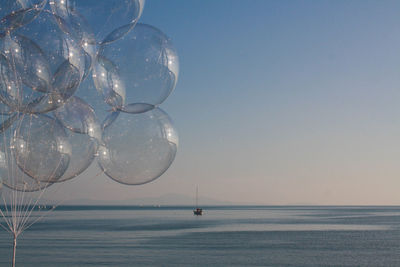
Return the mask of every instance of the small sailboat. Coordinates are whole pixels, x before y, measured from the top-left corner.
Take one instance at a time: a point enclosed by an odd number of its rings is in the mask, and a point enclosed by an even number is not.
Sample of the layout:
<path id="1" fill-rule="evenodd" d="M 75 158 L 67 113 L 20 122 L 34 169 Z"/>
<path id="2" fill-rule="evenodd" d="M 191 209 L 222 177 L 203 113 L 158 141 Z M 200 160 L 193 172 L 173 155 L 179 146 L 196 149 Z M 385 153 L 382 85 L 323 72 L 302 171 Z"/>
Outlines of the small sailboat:
<path id="1" fill-rule="evenodd" d="M 198 188 L 196 185 L 196 207 L 193 211 L 194 215 L 199 216 L 201 216 L 203 212 L 203 210 L 202 209 L 198 207 Z"/>

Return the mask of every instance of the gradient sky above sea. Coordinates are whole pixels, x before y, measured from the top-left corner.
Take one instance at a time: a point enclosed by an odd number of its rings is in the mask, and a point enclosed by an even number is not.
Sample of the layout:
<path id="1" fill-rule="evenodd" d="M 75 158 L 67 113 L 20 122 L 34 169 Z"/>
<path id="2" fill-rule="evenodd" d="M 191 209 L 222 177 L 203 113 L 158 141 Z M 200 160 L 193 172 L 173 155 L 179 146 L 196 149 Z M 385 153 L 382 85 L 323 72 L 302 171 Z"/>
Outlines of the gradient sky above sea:
<path id="1" fill-rule="evenodd" d="M 175 90 L 161 107 L 172 117 L 180 135 L 180 146 L 174 163 L 162 177 L 151 183 L 139 186 L 129 186 L 118 184 L 102 174 L 95 177 L 99 170 L 96 165 L 76 179 L 65 183 L 57 191 L 58 198 L 81 199 L 120 200 L 158 196 L 171 193 L 193 196 L 197 184 L 201 196 L 238 203 L 281 204 L 400 204 L 400 1 L 330 1 L 200 0 L 147 0 L 141 21 L 155 26 L 172 38 L 180 57 L 180 77 Z"/>

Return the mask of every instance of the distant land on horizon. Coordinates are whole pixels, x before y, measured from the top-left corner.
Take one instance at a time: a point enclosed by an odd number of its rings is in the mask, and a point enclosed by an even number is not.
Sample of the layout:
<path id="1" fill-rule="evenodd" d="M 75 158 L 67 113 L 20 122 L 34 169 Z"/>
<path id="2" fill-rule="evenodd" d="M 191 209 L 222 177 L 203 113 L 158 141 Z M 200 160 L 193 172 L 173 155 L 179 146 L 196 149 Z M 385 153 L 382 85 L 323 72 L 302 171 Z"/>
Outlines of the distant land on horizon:
<path id="1" fill-rule="evenodd" d="M 135 198 L 123 200 L 109 200 L 83 199 L 71 199 L 60 202 L 53 200 L 44 198 L 38 201 L 38 205 L 43 205 L 84 206 L 106 206 L 110 205 L 119 206 L 188 206 L 195 207 L 195 197 L 179 194 L 169 193 L 171 194 L 166 194 L 156 197 L 151 197 Z M 255 203 L 235 201 L 236 202 L 216 199 L 208 197 L 199 197 L 198 202 L 199 207 L 206 206 L 398 206 L 396 205 L 364 205 L 350 204 L 352 203 L 342 205 L 332 204 L 324 204 L 300 202 L 294 203 L 270 204 L 272 203 Z"/>
<path id="2" fill-rule="evenodd" d="M 71 199 L 59 202 L 54 200 L 42 198 L 38 201 L 37 205 L 76 206 L 182 206 L 195 207 L 195 198 L 186 195 L 170 193 L 155 197 L 134 198 L 125 200 L 107 200 L 85 199 Z M 286 203 L 278 204 L 239 202 L 227 201 L 206 197 L 199 197 L 198 202 L 199 207 L 212 206 L 339 206 L 347 207 L 377 206 L 400 207 L 400 205 L 388 205 L 372 204 L 368 205 L 356 204 L 329 204 L 307 203 L 302 202 L 294 203 Z"/>
<path id="3" fill-rule="evenodd" d="M 125 200 L 106 200 L 84 199 L 67 200 L 62 202 L 61 205 L 130 205 L 137 206 L 135 205 L 152 206 L 195 206 L 195 198 L 184 195 L 178 194 L 166 194 L 158 197 L 154 197 L 136 198 Z M 253 205 L 253 203 L 234 202 L 219 200 L 211 198 L 203 197 L 199 197 L 198 202 L 198 206 L 231 205 Z M 39 201 L 41 205 L 53 205 L 55 201 L 44 199 Z"/>

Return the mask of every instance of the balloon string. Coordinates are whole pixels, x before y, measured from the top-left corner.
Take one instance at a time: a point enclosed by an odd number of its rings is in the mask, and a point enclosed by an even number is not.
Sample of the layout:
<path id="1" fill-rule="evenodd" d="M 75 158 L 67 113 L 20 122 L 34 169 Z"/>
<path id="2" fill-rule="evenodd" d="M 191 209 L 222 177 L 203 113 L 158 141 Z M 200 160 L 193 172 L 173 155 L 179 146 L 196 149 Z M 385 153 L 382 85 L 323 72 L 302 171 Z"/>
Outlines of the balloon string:
<path id="1" fill-rule="evenodd" d="M 17 230 L 17 219 L 16 215 L 17 201 L 17 197 L 18 193 L 13 190 L 11 194 L 11 205 L 10 210 L 11 208 L 12 223 L 12 227 L 11 229 L 14 234 L 14 236 Z M 12 160 L 11 167 L 11 173 L 9 173 L 9 181 L 13 181 L 13 178 L 15 178 L 15 174 L 16 170 L 15 171 L 16 166 L 14 166 L 14 162 Z M 17 74 L 15 59 L 14 57 L 11 57 L 12 61 L 11 60 L 13 75 L 14 73 L 14 77 L 18 77 Z M 4 135 L 4 144 L 8 144 L 7 140 L 6 139 L 6 135 Z M 19 78 L 17 78 L 16 83 L 20 85 L 21 83 L 20 82 Z M 6 146 L 5 148 L 6 154 L 8 154 L 8 150 Z M 9 158 L 13 155 L 9 154 L 7 158 Z M 21 87 L 19 86 L 16 88 L 21 89 Z M 11 136 L 12 139 L 15 136 Z M 13 51 L 12 49 L 11 52 Z M 8 140 L 11 141 L 13 140 Z"/>
<path id="2" fill-rule="evenodd" d="M 50 210 L 48 210 L 43 214 L 35 220 L 28 224 L 24 224 L 22 232 L 23 231 L 24 231 L 31 227 L 34 224 L 43 218 L 50 212 L 52 211 L 61 204 L 65 202 L 67 200 L 62 200 L 60 201 L 54 205 L 53 206 Z M 103 173 L 103 171 L 99 171 L 92 179 L 98 176 Z M 60 187 L 56 187 L 58 188 L 54 191 L 57 192 Z M 46 188 L 43 190 L 44 191 Z"/>
<path id="3" fill-rule="evenodd" d="M 0 222 L 0 226 L 6 230 L 11 233 L 11 230 L 12 228 L 10 224 L 9 219 L 8 221 L 2 210 L 0 208 L 0 212 L 9 229 L 8 229 L 1 223 Z"/>
<path id="4" fill-rule="evenodd" d="M 21 226 L 26 219 L 27 219 L 26 214 L 28 214 L 26 212 L 29 208 L 30 203 L 31 205 L 31 201 L 30 201 L 25 204 L 23 200 L 27 190 L 25 184 L 21 192 L 17 192 L 17 194 L 20 194 L 20 199 L 17 199 L 16 205 L 16 209 L 19 209 L 18 217 L 17 221 L 18 223 L 16 231 L 19 235 L 21 227 Z M 30 115 L 29 120 L 29 133 L 31 132 L 32 118 Z M 26 169 L 27 160 L 25 160 L 24 163 L 23 169 Z M 16 165 L 18 165 L 18 162 L 19 158 L 17 158 L 16 161 Z M 19 167 L 19 166 L 16 166 L 16 172 Z M 23 175 L 20 179 L 24 179 Z M 22 115 L 23 120 L 25 115 Z M 30 135 L 28 135 L 28 138 L 30 138 Z M 20 127 L 19 130 L 21 131 Z M 15 190 L 18 191 L 20 190 Z"/>
<path id="5" fill-rule="evenodd" d="M 45 186 L 46 187 L 41 190 L 39 195 L 33 205 L 31 205 L 33 201 L 30 201 L 29 206 L 28 204 L 24 214 L 24 218 L 23 218 L 19 228 L 19 232 L 23 232 L 26 228 L 26 225 L 29 224 L 29 218 L 30 218 L 33 211 L 37 206 L 39 201 L 42 197 L 46 190 L 48 186 L 49 185 L 45 185 Z M 61 158 L 56 167 L 55 167 L 53 171 L 49 176 L 48 181 L 50 181 L 55 178 L 54 177 L 55 174 L 61 163 Z M 55 127 L 55 122 L 54 124 L 53 122 L 52 127 Z M 51 128 L 50 131 L 54 129 L 55 128 Z M 30 123 L 30 126 L 32 126 L 32 123 Z M 45 125 L 41 126 L 45 128 Z M 32 121 L 32 116 L 30 118 Z M 29 134 L 29 138 L 31 137 Z M 31 132 L 31 128 L 30 131 L 28 132 Z M 40 188 L 40 183 L 39 186 Z"/>
<path id="6" fill-rule="evenodd" d="M 0 222 L 0 227 L 7 231 L 7 232 L 12 233 L 9 228 L 5 226 L 1 223 Z"/>
<path id="7" fill-rule="evenodd" d="M 21 216 L 21 221 L 19 227 L 19 229 L 23 229 L 23 227 L 26 221 L 29 219 L 30 215 L 28 213 L 31 208 L 35 208 L 35 205 L 32 205 L 33 201 L 33 198 L 29 198 L 29 200 L 25 206 L 24 208 L 24 212 L 22 218 Z M 21 232 L 24 230 L 18 230 Z"/>
<path id="8" fill-rule="evenodd" d="M 34 224 L 43 218 L 49 213 L 56 209 L 59 205 L 65 201 L 66 200 L 61 200 L 50 209 L 48 210 L 43 214 L 35 220 L 33 221 L 29 224 L 24 227 L 23 230 L 24 231 L 31 227 Z"/>
<path id="9" fill-rule="evenodd" d="M 21 199 L 19 203 L 21 203 L 20 211 L 19 215 L 22 219 L 20 223 L 18 229 L 22 223 L 23 219 L 26 214 L 26 211 L 29 206 L 31 202 L 31 198 L 29 201 L 30 202 L 26 201 L 25 200 L 26 191 L 25 193 L 25 186 L 24 189 L 21 195 Z M 23 204 L 26 202 L 28 204 Z"/>
<path id="10" fill-rule="evenodd" d="M 21 232 L 23 232 L 25 228 L 24 228 L 29 219 L 30 218 L 33 211 L 37 205 L 39 201 L 43 195 L 47 188 L 46 186 L 43 190 L 41 190 L 39 195 L 36 199 L 33 205 L 29 206 L 27 210 L 29 210 L 29 211 L 23 221 L 23 223 L 21 227 Z"/>
<path id="11" fill-rule="evenodd" d="M 7 227 L 1 223 L 0 222 L 0 226 L 8 232 L 11 233 L 11 229 L 12 229 L 10 222 L 6 215 L 4 213 L 2 209 L 0 207 L 0 213 L 4 220 L 4 221 L 7 225 Z M 2 195 L 3 203 L 4 206 L 7 207 L 5 200 L 4 195 Z M 6 207 L 5 210 L 8 210 Z"/>
<path id="12" fill-rule="evenodd" d="M 3 202 L 5 209 L 5 211 L 9 219 L 7 219 L 7 218 L 4 214 L 2 210 L 0 208 L 3 217 L 7 224 L 10 229 L 11 230 L 12 230 L 11 223 L 12 225 L 10 214 L 8 208 L 8 206 L 6 202 L 4 194 L 2 196 Z"/>

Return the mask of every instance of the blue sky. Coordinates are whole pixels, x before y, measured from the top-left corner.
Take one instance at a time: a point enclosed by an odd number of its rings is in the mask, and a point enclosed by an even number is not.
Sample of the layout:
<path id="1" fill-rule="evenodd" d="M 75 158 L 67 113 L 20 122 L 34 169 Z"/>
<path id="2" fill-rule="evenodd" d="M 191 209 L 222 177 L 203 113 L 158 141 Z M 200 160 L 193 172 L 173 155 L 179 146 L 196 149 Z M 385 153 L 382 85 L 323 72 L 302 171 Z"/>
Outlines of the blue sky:
<path id="1" fill-rule="evenodd" d="M 69 198 L 126 199 L 157 196 L 170 193 L 193 195 L 198 184 L 202 196 L 229 201 L 264 204 L 400 204 L 400 123 L 400 15 L 400 1 L 268 1 L 208 0 L 196 1 L 174 0 L 147 0 L 141 21 L 159 28 L 173 40 L 180 58 L 180 77 L 175 90 L 161 107 L 172 117 L 180 134 L 180 146 L 175 161 L 169 170 L 158 180 L 142 186 L 122 186 L 101 175 L 94 177 L 97 171 L 94 167 L 77 179 L 63 185 Z"/>

